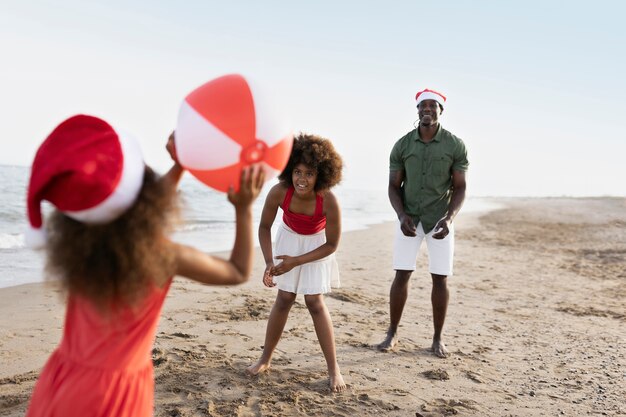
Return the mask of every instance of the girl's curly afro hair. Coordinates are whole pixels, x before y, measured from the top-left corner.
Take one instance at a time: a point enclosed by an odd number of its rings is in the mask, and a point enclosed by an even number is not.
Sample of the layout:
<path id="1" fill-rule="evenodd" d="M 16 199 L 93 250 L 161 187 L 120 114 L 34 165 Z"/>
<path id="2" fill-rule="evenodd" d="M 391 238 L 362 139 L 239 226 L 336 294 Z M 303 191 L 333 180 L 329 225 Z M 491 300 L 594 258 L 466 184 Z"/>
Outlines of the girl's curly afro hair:
<path id="1" fill-rule="evenodd" d="M 151 284 L 163 282 L 175 272 L 173 254 L 166 246 L 164 237 L 169 231 L 177 216 L 177 197 L 174 191 L 165 185 L 154 172 L 146 166 L 143 184 L 137 200 L 122 216 L 110 223 L 99 225 L 89 225 L 75 220 L 55 209 L 48 220 L 47 269 L 52 275 L 59 277 L 64 289 L 90 300 L 103 312 L 112 312 L 111 305 L 132 306 L 145 295 Z"/>
<path id="2" fill-rule="evenodd" d="M 293 146 L 289 160 L 285 168 L 278 178 L 281 183 L 292 186 L 292 174 L 295 166 L 301 163 L 317 170 L 317 180 L 314 188 L 317 191 L 329 189 L 338 184 L 342 178 L 342 174 L 343 162 L 341 157 L 336 151 L 330 140 L 318 136 L 301 133 L 294 138 Z"/>

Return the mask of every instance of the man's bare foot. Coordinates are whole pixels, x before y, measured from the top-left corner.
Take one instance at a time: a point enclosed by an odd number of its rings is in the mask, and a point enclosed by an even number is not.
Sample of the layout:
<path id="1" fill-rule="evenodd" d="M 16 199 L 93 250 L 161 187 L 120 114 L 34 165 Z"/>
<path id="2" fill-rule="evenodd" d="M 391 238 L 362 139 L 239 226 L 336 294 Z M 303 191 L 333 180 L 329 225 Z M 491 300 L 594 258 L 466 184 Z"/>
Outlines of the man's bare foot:
<path id="1" fill-rule="evenodd" d="M 388 333 L 384 341 L 377 345 L 377 349 L 382 352 L 388 352 L 392 350 L 395 346 L 397 343 L 398 339 L 396 334 Z"/>
<path id="2" fill-rule="evenodd" d="M 431 348 L 432 351 L 437 357 L 444 358 L 448 356 L 448 352 L 445 345 L 442 341 L 438 339 L 434 339 Z"/>
<path id="3" fill-rule="evenodd" d="M 347 387 L 343 379 L 342 375 L 338 372 L 337 374 L 329 376 L 330 384 L 330 388 L 331 392 L 341 392 L 345 391 Z"/>
<path id="4" fill-rule="evenodd" d="M 246 370 L 247 373 L 253 376 L 255 376 L 270 369 L 270 364 L 268 363 L 263 362 L 260 360 L 254 364 L 248 367 Z"/>

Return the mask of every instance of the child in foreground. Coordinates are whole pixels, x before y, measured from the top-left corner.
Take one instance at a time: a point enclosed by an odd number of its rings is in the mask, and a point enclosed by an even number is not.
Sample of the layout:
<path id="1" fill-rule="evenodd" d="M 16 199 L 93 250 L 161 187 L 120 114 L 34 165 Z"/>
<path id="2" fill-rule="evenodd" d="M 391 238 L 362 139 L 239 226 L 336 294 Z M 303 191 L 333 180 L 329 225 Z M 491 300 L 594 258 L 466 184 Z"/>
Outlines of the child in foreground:
<path id="1" fill-rule="evenodd" d="M 330 388 L 334 392 L 342 392 L 346 387 L 337 362 L 332 321 L 322 295 L 331 291 L 331 286 L 339 287 L 338 267 L 334 255 L 339 243 L 341 228 L 339 203 L 330 189 L 341 181 L 342 161 L 329 140 L 315 136 L 302 134 L 295 138 L 291 155 L 286 168 L 279 176 L 279 183 L 270 190 L 265 201 L 259 228 L 259 240 L 266 264 L 263 280 L 264 285 L 268 287 L 278 286 L 278 293 L 269 317 L 262 357 L 248 369 L 249 374 L 256 375 L 269 369 L 272 355 L 282 334 L 290 310 L 298 294 L 303 294 L 306 305 L 312 317 L 316 333 L 328 367 Z M 278 228 L 274 251 L 272 250 L 271 229 L 279 207 L 283 210 L 283 221 Z"/>
<path id="2" fill-rule="evenodd" d="M 63 337 L 59 346 L 48 360 L 36 384 L 26 417 L 53 416 L 106 416 L 141 417 L 153 415 L 154 380 L 151 352 L 162 304 L 175 274 L 206 284 L 233 285 L 247 281 L 251 270 L 253 250 L 251 205 L 261 190 L 265 174 L 258 167 L 243 169 L 239 192 L 228 192 L 228 200 L 234 205 L 236 214 L 236 233 L 234 246 L 229 261 L 216 258 L 190 247 L 174 243 L 167 238 L 176 209 L 176 188 L 183 171 L 177 161 L 172 135 L 168 142 L 167 148 L 175 163 L 166 176 L 158 177 L 143 161 L 137 143 L 116 132 L 109 124 L 95 117 L 80 115 L 67 120 L 57 127 L 40 147 L 33 163 L 28 193 L 28 216 L 33 230 L 30 237 L 39 237 L 47 252 L 47 270 L 59 279 L 67 293 L 67 307 Z M 43 223 L 40 206 L 43 199 L 51 202 L 56 209 L 47 222 L 47 237 L 43 237 Z"/>

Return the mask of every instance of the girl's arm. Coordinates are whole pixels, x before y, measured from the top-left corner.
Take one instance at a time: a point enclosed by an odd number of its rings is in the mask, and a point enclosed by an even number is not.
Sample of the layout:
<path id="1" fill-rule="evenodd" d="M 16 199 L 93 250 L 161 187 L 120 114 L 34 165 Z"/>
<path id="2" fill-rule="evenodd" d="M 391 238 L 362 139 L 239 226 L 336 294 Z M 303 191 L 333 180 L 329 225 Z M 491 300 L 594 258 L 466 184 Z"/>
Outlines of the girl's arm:
<path id="1" fill-rule="evenodd" d="M 332 192 L 327 191 L 324 197 L 324 208 L 326 216 L 326 229 L 325 227 L 326 243 L 310 252 L 294 257 L 284 255 L 276 256 L 277 259 L 281 259 L 283 262 L 271 269 L 273 275 L 280 275 L 285 273 L 297 266 L 321 259 L 335 252 L 339 243 L 341 231 L 341 221 L 340 208 L 337 200 Z"/>
<path id="2" fill-rule="evenodd" d="M 258 231 L 258 236 L 260 245 L 266 265 L 263 277 L 264 286 L 271 287 L 275 286 L 272 280 L 270 273 L 271 269 L 274 265 L 273 260 L 273 255 L 271 237 L 271 228 L 275 220 L 278 208 L 284 198 L 285 192 L 285 187 L 281 184 L 276 184 L 269 192 L 264 204 Z"/>
<path id="3" fill-rule="evenodd" d="M 236 237 L 230 259 L 226 260 L 209 255 L 188 246 L 177 244 L 173 244 L 176 256 L 176 274 L 207 284 L 218 285 L 233 285 L 242 283 L 248 280 L 252 268 L 253 258 L 252 209 L 252 204 L 260 192 L 264 182 L 265 175 L 263 170 L 258 165 L 242 169 L 240 188 L 237 193 L 231 190 L 228 194 L 229 201 L 235 206 L 236 216 Z"/>
<path id="4" fill-rule="evenodd" d="M 172 132 L 169 137 L 166 145 L 166 149 L 170 155 L 171 158 L 174 162 L 173 166 L 170 169 L 162 178 L 162 180 L 171 187 L 175 189 L 178 185 L 184 171 L 184 168 L 180 164 L 178 160 L 174 139 L 176 133 Z"/>

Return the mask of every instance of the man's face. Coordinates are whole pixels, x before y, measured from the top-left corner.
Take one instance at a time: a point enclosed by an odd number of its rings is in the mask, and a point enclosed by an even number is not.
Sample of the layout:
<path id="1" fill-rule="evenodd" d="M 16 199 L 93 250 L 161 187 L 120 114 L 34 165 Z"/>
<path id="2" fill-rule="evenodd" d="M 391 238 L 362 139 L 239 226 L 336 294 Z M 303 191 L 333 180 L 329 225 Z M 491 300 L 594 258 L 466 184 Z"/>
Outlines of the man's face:
<path id="1" fill-rule="evenodd" d="M 438 103 L 434 100 L 425 100 L 420 102 L 418 106 L 418 115 L 421 125 L 425 126 L 429 126 L 434 125 L 438 123 L 438 118 L 441 113 L 441 109 Z"/>

